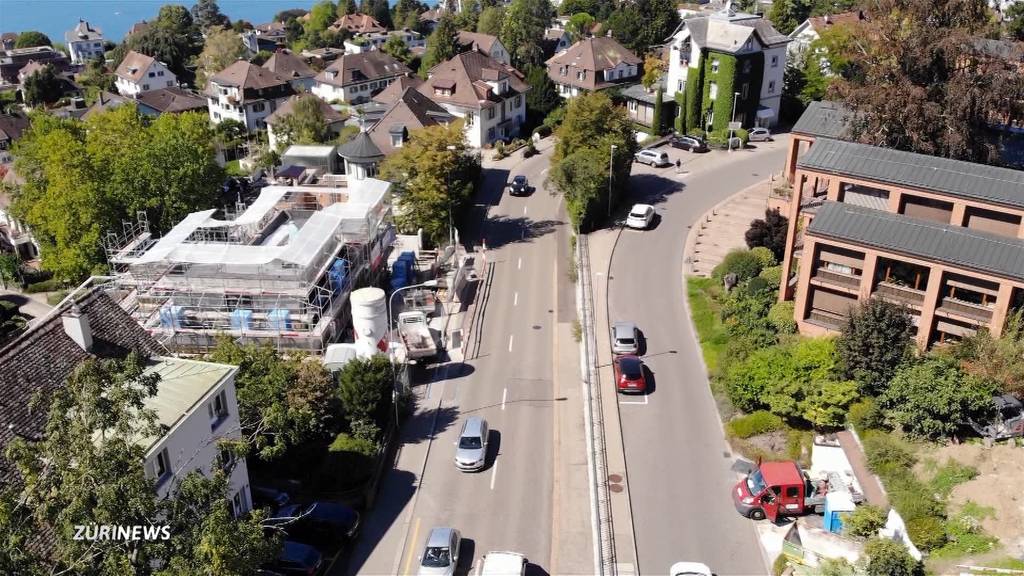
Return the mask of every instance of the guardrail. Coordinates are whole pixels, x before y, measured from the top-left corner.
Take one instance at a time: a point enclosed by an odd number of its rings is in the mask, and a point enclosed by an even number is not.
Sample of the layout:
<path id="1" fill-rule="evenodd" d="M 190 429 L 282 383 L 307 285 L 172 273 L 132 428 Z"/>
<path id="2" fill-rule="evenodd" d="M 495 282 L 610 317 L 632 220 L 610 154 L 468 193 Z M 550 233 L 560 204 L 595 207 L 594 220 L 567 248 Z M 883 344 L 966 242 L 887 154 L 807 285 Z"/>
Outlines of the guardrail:
<path id="1" fill-rule="evenodd" d="M 594 526 L 594 544 L 595 566 L 599 576 L 615 575 L 615 547 L 611 511 L 610 493 L 607 481 L 608 476 L 607 457 L 597 356 L 592 284 L 587 237 L 578 234 L 576 246 L 580 296 L 579 301 L 585 367 L 583 373 L 585 396 L 585 430 L 588 442 L 588 459 L 591 488 L 592 522 Z"/>

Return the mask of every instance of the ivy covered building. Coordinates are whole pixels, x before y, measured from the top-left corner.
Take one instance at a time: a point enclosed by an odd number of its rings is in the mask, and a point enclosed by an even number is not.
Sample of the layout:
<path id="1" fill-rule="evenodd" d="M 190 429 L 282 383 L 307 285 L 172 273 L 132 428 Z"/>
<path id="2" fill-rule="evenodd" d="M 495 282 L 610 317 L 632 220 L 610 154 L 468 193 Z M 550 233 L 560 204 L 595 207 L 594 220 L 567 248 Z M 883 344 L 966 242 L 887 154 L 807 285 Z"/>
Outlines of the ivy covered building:
<path id="1" fill-rule="evenodd" d="M 776 30 L 767 20 L 755 15 L 734 12 L 728 4 L 725 9 L 712 15 L 684 19 L 670 41 L 670 59 L 665 98 L 674 99 L 677 104 L 675 127 L 680 132 L 703 129 L 724 134 L 735 110 L 735 120 L 745 127 L 774 125 L 778 120 L 786 58 L 786 46 L 790 39 Z"/>

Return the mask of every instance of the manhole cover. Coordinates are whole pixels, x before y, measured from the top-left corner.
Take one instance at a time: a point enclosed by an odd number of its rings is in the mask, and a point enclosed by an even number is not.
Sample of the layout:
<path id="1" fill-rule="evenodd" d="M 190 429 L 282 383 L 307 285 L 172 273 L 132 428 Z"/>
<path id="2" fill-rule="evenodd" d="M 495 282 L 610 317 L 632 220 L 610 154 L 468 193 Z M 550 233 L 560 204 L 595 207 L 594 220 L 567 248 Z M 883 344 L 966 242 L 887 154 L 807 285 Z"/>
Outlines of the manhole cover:
<path id="1" fill-rule="evenodd" d="M 540 325 L 534 325 L 531 327 L 535 330 L 539 330 L 542 329 L 542 326 Z"/>
<path id="2" fill-rule="evenodd" d="M 621 475 L 615 474 L 610 474 L 608 477 L 608 481 L 614 483 L 621 483 L 623 479 Z"/>
<path id="3" fill-rule="evenodd" d="M 609 486 L 609 490 L 614 493 L 619 493 L 623 492 L 624 489 L 622 485 L 618 484 L 612 484 Z"/>

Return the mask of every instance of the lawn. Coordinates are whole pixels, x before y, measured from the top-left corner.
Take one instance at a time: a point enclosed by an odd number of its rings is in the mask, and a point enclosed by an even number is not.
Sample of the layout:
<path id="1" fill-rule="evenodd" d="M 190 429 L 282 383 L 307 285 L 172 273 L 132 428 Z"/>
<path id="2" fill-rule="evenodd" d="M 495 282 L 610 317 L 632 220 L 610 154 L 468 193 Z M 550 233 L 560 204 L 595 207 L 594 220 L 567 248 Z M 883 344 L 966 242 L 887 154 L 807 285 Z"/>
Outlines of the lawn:
<path id="1" fill-rule="evenodd" d="M 241 169 L 240 164 L 240 160 L 236 160 L 228 161 L 225 165 L 225 170 L 227 175 L 239 177 L 246 176 L 246 173 Z"/>
<path id="2" fill-rule="evenodd" d="M 704 360 L 710 375 L 716 375 L 719 364 L 719 360 L 724 352 L 728 341 L 728 335 L 721 321 L 719 304 L 715 301 L 715 295 L 721 290 L 715 279 L 691 276 L 686 278 L 690 313 L 697 331 L 697 335 L 702 351 Z"/>

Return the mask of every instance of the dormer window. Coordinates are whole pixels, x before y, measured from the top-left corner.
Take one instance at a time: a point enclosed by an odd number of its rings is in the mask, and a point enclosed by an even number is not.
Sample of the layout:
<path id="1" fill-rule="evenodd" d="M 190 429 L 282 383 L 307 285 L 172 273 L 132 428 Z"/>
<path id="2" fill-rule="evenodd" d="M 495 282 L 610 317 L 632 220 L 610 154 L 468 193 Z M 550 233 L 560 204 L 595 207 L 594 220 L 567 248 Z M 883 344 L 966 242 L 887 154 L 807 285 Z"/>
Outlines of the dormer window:
<path id="1" fill-rule="evenodd" d="M 752 47 L 752 39 L 748 38 L 745 43 L 744 45 L 744 49 L 749 51 Z"/>
<path id="2" fill-rule="evenodd" d="M 394 148 L 398 148 L 402 147 L 404 140 L 401 134 L 391 134 L 391 144 Z"/>
<path id="3" fill-rule="evenodd" d="M 562 76 L 566 76 L 567 74 L 567 66 L 562 66 L 560 69 L 560 75 Z"/>

